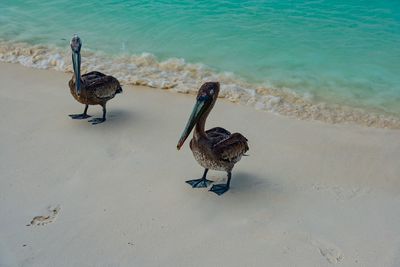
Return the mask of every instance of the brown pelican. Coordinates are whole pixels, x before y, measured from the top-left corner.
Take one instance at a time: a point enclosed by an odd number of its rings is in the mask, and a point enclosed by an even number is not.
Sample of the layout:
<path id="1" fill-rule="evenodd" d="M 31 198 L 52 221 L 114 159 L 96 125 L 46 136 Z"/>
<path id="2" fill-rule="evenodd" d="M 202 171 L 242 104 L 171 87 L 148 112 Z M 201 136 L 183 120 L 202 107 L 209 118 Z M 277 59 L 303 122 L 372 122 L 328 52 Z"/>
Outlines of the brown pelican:
<path id="1" fill-rule="evenodd" d="M 103 118 L 95 118 L 88 121 L 95 125 L 103 122 L 106 120 L 106 102 L 114 97 L 118 93 L 122 93 L 122 89 L 117 79 L 111 76 L 106 75 L 100 72 L 95 71 L 87 73 L 81 76 L 80 73 L 81 57 L 80 52 L 82 43 L 79 37 L 75 34 L 71 40 L 72 58 L 74 74 L 72 78 L 69 82 L 70 92 L 77 101 L 85 105 L 84 113 L 80 114 L 74 114 L 68 115 L 73 119 L 84 119 L 92 116 L 87 115 L 88 105 L 101 105 L 103 109 Z"/>
<path id="2" fill-rule="evenodd" d="M 231 178 L 231 172 L 234 166 L 248 150 L 247 139 L 239 133 L 232 133 L 220 127 L 216 127 L 205 131 L 205 122 L 217 99 L 220 86 L 218 82 L 207 82 L 202 85 L 198 92 L 195 105 L 185 128 L 177 145 L 178 150 L 181 148 L 191 131 L 196 126 L 194 132 L 193 137 L 190 143 L 190 147 L 195 158 L 200 165 L 205 168 L 202 178 L 193 180 L 185 181 L 194 188 L 207 187 L 212 181 L 205 179 L 209 169 L 213 170 L 226 171 L 228 176 L 227 184 L 219 184 L 213 185 L 210 191 L 220 195 L 229 190 Z"/>

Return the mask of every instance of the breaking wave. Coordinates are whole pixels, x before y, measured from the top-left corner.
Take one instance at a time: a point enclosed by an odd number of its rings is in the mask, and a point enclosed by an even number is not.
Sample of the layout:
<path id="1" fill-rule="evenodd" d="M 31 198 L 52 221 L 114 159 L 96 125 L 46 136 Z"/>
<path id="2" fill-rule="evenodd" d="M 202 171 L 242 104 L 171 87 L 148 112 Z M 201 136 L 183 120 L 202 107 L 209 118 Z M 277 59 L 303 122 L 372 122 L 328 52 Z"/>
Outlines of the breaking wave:
<path id="1" fill-rule="evenodd" d="M 93 70 L 101 71 L 115 76 L 124 85 L 140 85 L 168 90 L 181 93 L 196 93 L 201 84 L 207 81 L 219 81 L 221 85 L 220 97 L 225 98 L 230 101 L 252 106 L 259 110 L 264 110 L 301 119 L 310 119 L 333 123 L 353 123 L 372 127 L 400 129 L 400 118 L 392 115 L 348 106 L 326 103 L 316 103 L 310 95 L 300 95 L 290 90 L 272 88 L 272 86 L 253 84 L 244 81 L 231 73 L 218 73 L 204 65 L 186 63 L 184 59 L 173 58 L 160 62 L 154 55 L 147 53 L 136 55 L 113 56 L 87 50 L 82 50 L 82 73 Z M 24 43 L 16 43 L 4 41 L 0 41 L 0 62 L 19 63 L 25 66 L 43 69 L 50 69 L 67 72 L 72 72 L 72 68 L 69 47 L 64 49 L 55 46 L 31 45 Z"/>

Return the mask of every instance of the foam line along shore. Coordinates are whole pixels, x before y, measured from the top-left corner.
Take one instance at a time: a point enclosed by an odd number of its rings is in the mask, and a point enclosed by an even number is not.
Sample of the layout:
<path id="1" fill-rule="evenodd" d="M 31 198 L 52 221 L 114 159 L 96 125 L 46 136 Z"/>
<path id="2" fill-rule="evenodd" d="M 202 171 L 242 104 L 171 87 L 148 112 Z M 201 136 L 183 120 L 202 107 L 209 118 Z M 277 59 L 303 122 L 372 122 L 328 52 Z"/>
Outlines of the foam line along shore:
<path id="1" fill-rule="evenodd" d="M 181 93 L 195 93 L 200 84 L 206 81 L 220 80 L 221 84 L 221 97 L 233 102 L 254 106 L 254 108 L 301 119 L 310 119 L 333 123 L 350 123 L 381 128 L 387 128 L 400 129 L 400 120 L 397 116 L 349 106 L 317 102 L 289 90 L 276 89 L 271 87 L 248 83 L 230 73 L 218 73 L 204 65 L 186 63 L 184 59 L 173 58 L 160 62 L 153 54 L 143 53 L 139 55 L 111 56 L 104 53 L 83 50 L 82 72 L 94 69 L 113 74 L 124 84 L 141 85 L 168 90 Z M 68 46 L 64 49 L 55 46 L 39 45 L 29 45 L 25 43 L 18 43 L 4 41 L 0 43 L 0 62 L 18 63 L 28 67 L 44 69 L 52 69 L 71 73 L 72 69 Z"/>

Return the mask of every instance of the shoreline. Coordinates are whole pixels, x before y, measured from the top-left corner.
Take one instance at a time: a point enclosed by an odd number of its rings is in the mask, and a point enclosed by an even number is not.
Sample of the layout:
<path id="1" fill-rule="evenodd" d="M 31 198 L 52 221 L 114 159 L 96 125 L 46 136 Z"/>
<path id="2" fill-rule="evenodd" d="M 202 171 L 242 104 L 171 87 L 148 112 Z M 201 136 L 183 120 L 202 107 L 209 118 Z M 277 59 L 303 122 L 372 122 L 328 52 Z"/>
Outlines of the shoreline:
<path id="1" fill-rule="evenodd" d="M 181 59 L 170 59 L 166 61 L 160 62 L 152 55 L 147 53 L 123 57 L 113 57 L 83 49 L 82 56 L 82 73 L 95 69 L 112 75 L 119 79 L 123 85 L 138 85 L 186 94 L 194 94 L 203 82 L 217 80 L 221 82 L 221 90 L 220 97 L 235 103 L 253 107 L 257 109 L 303 120 L 314 120 L 334 124 L 354 124 L 377 128 L 400 129 L 400 117 L 382 112 L 377 112 L 349 106 L 312 101 L 291 91 L 275 89 L 263 86 L 249 84 L 240 80 L 231 74 L 223 73 L 216 73 L 203 65 L 186 63 Z M 17 43 L 0 41 L 0 62 L 11 63 L 17 63 L 28 67 L 44 69 L 49 69 L 66 72 L 72 72 L 69 50 L 41 45 L 28 45 L 24 43 Z"/>
<path id="2" fill-rule="evenodd" d="M 71 120 L 68 114 L 81 112 L 84 107 L 72 98 L 67 83 L 71 76 L 62 72 L 27 68 L 18 64 L 0 63 L 0 125 L 0 262 L 0 266 L 81 266 L 87 264 L 98 266 L 259 266 L 274 266 L 400 266 L 400 223 L 400 188 L 400 131 L 364 127 L 355 125 L 337 125 L 295 119 L 257 111 L 252 108 L 218 100 L 207 121 L 206 128 L 221 126 L 232 132 L 241 132 L 249 141 L 250 152 L 234 167 L 231 188 L 222 198 L 204 189 L 193 190 L 184 180 L 199 178 L 204 171 L 195 161 L 187 143 L 177 152 L 176 145 L 195 101 L 192 95 L 172 94 L 162 90 L 152 90 L 139 86 L 125 86 L 123 92 L 107 103 L 108 117 L 105 123 L 92 125 L 86 120 Z M 210 171 L 208 178 L 216 183 L 225 182 L 225 172 Z M 90 106 L 88 114 L 94 117 L 102 115 L 100 106 Z"/>

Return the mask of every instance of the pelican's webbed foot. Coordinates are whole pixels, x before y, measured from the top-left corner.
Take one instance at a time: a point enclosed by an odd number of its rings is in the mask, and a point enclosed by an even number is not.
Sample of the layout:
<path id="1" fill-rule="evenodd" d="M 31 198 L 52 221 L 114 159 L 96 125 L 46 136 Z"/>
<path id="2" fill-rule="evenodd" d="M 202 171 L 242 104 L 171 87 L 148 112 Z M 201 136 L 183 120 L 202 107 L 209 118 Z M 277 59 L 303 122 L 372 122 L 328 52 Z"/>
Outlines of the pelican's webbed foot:
<path id="1" fill-rule="evenodd" d="M 107 120 L 104 118 L 94 118 L 88 121 L 91 123 L 93 124 L 91 125 L 94 125 L 102 123 Z"/>
<path id="2" fill-rule="evenodd" d="M 209 186 L 209 185 L 213 182 L 205 178 L 200 178 L 202 179 L 199 179 L 189 180 L 185 182 L 189 184 L 194 188 L 205 188 Z"/>
<path id="3" fill-rule="evenodd" d="M 85 108 L 83 113 L 81 114 L 70 114 L 69 116 L 73 119 L 85 119 L 91 117 L 90 115 L 87 115 L 88 105 L 85 105 Z"/>
<path id="4" fill-rule="evenodd" d="M 211 191 L 217 194 L 217 195 L 221 195 L 225 193 L 225 192 L 229 190 L 230 186 L 231 176 L 231 172 L 228 172 L 228 179 L 226 184 L 219 184 L 213 185 L 209 191 Z"/>
<path id="5" fill-rule="evenodd" d="M 208 169 L 205 169 L 204 173 L 202 177 L 203 178 L 191 180 L 186 181 L 186 183 L 190 184 L 192 187 L 193 188 L 204 188 L 209 186 L 213 181 L 206 179 L 206 174 L 207 176 Z"/>
<path id="6" fill-rule="evenodd" d="M 85 119 L 90 117 L 92 116 L 85 114 L 87 113 L 84 113 L 80 114 L 69 114 L 68 116 L 72 118 L 73 119 Z"/>
<path id="7" fill-rule="evenodd" d="M 225 193 L 225 192 L 229 190 L 229 185 L 223 184 L 215 184 L 217 185 L 213 185 L 209 191 L 211 191 L 217 194 L 217 195 L 221 195 Z"/>
<path id="8" fill-rule="evenodd" d="M 92 125 L 94 125 L 102 123 L 106 121 L 106 108 L 105 104 L 102 104 L 103 112 L 103 117 L 101 118 L 94 118 L 88 121 L 92 123 Z"/>

